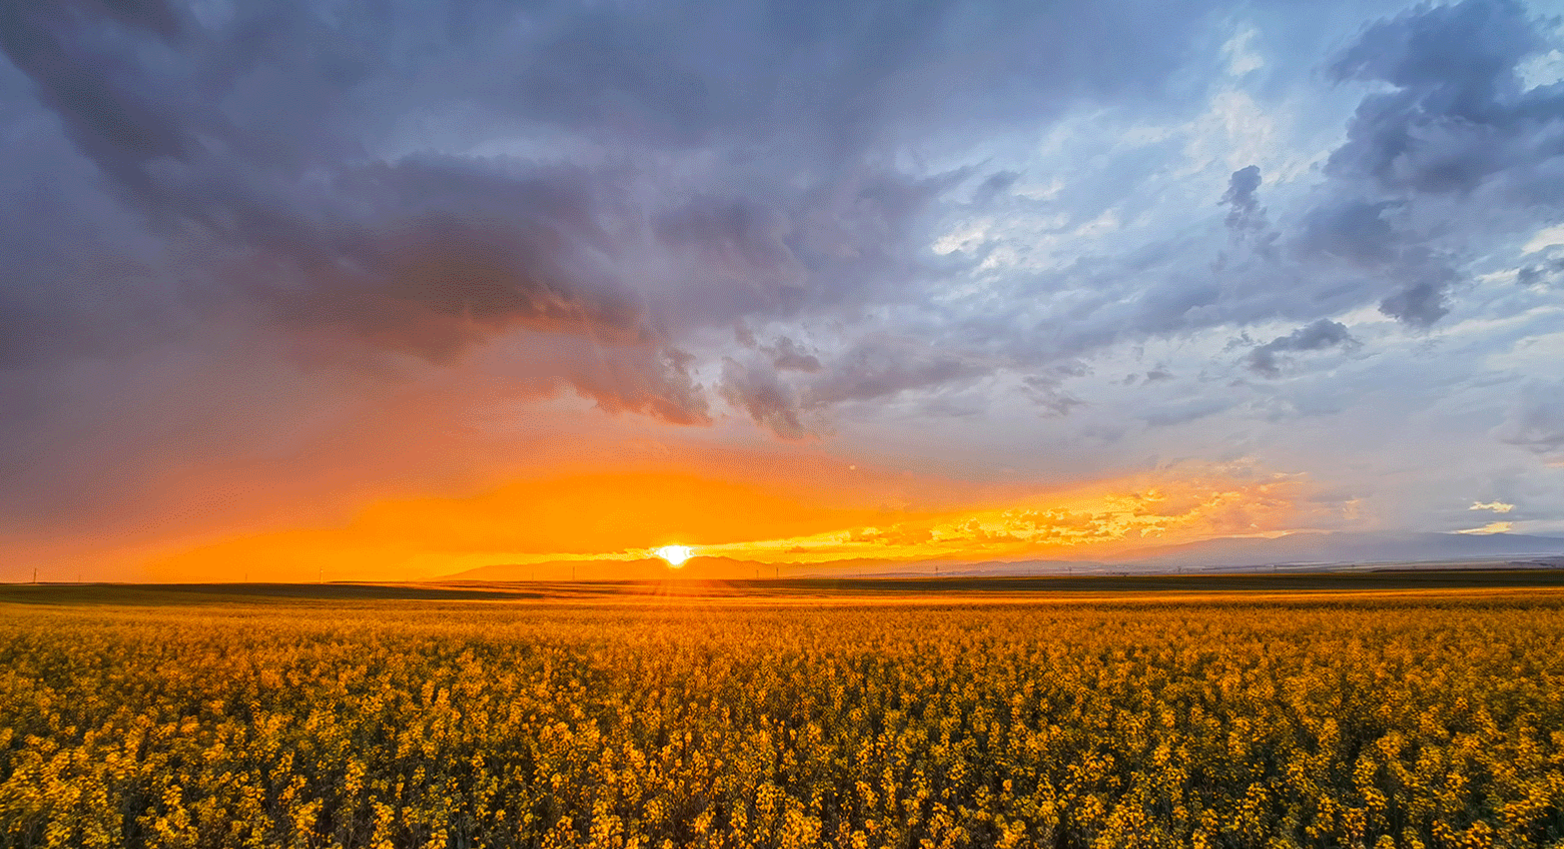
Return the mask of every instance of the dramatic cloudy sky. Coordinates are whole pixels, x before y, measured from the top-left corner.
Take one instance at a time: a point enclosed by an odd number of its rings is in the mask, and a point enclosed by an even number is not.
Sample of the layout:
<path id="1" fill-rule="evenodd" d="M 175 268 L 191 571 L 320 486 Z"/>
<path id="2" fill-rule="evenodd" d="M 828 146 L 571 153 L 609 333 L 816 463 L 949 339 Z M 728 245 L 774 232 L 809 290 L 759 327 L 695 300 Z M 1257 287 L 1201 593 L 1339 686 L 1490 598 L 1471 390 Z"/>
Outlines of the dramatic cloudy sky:
<path id="1" fill-rule="evenodd" d="M 1564 533 L 1564 4 L 1492 0 L 1453 3 L 1136 0 L 919 2 L 448 2 L 39 0 L 0 9 L 0 577 L 416 577 L 496 562 L 636 556 L 671 541 L 770 563 L 868 557 L 1079 557 L 1205 537 L 1332 529 Z"/>

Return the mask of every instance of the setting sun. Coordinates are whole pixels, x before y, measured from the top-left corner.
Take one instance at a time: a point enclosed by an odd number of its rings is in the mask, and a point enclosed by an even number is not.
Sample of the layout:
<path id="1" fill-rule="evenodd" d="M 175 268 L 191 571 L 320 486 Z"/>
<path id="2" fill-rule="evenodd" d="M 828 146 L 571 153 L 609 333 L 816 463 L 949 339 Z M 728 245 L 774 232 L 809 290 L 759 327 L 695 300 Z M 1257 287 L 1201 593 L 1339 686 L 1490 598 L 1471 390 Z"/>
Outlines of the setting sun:
<path id="1" fill-rule="evenodd" d="M 690 547 L 681 545 L 670 545 L 656 549 L 654 553 L 659 557 L 665 560 L 671 567 L 680 568 L 692 555 L 693 551 Z"/>

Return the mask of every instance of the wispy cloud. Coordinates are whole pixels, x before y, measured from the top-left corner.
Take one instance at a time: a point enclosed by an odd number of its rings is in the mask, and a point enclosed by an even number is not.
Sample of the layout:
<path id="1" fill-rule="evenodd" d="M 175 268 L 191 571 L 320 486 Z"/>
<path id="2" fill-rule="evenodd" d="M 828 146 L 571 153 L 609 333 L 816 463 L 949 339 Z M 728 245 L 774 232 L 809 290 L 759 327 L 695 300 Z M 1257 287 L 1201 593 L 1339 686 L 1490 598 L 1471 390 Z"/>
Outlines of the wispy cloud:
<path id="1" fill-rule="evenodd" d="M 1475 511 L 1489 511 L 1500 514 L 1505 514 L 1510 512 L 1516 508 L 1514 504 L 1496 501 L 1491 502 L 1475 502 L 1467 509 Z"/>
<path id="2" fill-rule="evenodd" d="M 1490 523 L 1478 528 L 1474 528 L 1458 530 L 1456 533 L 1469 535 L 1484 535 L 1504 533 L 1508 533 L 1512 528 L 1512 522 L 1499 521 Z"/>

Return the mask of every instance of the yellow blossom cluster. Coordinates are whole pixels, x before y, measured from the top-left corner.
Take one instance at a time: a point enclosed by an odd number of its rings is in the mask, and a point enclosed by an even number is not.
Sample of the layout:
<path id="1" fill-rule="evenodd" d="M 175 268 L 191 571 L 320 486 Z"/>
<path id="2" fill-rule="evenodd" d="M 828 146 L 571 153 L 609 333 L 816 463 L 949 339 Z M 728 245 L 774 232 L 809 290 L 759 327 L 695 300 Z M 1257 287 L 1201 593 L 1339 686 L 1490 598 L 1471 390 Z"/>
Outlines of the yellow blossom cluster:
<path id="1" fill-rule="evenodd" d="M 1552 600 L 1048 605 L 769 607 L 364 604 L 357 606 L 6 609 L 0 619 L 0 847 L 994 847 L 1564 847 L 1564 614 Z"/>

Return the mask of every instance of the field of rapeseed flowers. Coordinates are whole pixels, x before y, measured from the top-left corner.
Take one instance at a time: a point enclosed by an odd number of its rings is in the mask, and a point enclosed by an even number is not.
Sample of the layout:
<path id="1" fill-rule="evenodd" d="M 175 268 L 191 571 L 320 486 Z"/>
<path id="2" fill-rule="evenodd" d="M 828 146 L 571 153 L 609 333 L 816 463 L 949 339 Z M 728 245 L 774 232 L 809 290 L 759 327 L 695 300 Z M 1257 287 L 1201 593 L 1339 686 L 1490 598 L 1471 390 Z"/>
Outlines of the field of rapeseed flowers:
<path id="1" fill-rule="evenodd" d="M 1060 605 L 768 607 L 764 606 L 363 603 L 358 605 L 0 609 L 0 845 L 8 847 L 603 847 L 1334 846 L 1405 847 L 1564 846 L 1564 609 L 1554 596 L 1497 601 Z"/>

